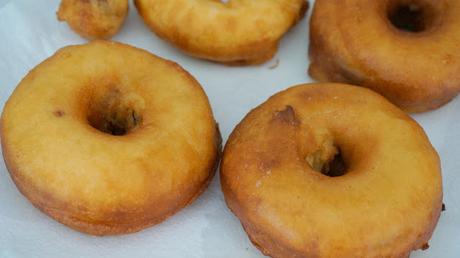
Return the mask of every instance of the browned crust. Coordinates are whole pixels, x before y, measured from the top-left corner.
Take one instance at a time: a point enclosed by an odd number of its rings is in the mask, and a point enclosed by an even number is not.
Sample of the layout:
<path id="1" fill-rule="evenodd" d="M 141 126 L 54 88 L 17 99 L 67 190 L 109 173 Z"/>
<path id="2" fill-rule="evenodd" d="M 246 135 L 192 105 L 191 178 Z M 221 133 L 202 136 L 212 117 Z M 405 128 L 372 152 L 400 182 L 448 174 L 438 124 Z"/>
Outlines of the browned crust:
<path id="1" fill-rule="evenodd" d="M 243 123 L 247 125 L 251 123 L 255 113 L 260 111 L 260 114 L 267 114 L 259 110 L 267 107 L 265 103 L 250 111 L 245 117 L 235 128 L 230 135 L 224 148 L 223 157 L 221 164 L 220 171 L 221 187 L 225 197 L 225 201 L 230 210 L 237 216 L 241 223 L 251 242 L 265 255 L 276 258 L 289 257 L 297 258 L 306 257 L 324 257 L 319 254 L 314 245 L 306 247 L 301 250 L 297 249 L 289 240 L 270 233 L 254 216 L 254 212 L 241 204 L 248 201 L 252 192 L 236 192 L 234 187 L 240 179 L 231 177 L 224 171 L 227 169 L 232 169 L 232 164 L 224 158 L 230 156 L 232 151 L 230 145 L 237 145 L 240 141 L 238 139 L 242 133 Z M 419 249 L 425 250 L 428 246 L 428 242 L 433 233 L 440 216 L 442 208 L 442 190 L 438 198 L 433 204 L 433 208 L 428 221 L 428 225 L 424 228 L 421 234 L 417 236 L 417 241 L 412 243 L 405 243 L 393 249 L 390 257 L 399 258 L 404 258 L 409 257 L 411 251 Z M 298 123 L 290 105 L 275 114 L 273 116 L 285 125 L 295 127 Z M 418 127 L 420 127 L 408 117 L 404 116 L 400 119 L 407 119 L 408 122 L 413 123 Z M 276 131 L 275 134 L 280 135 L 287 134 L 283 131 Z M 279 93 L 270 98 L 274 98 L 283 93 Z M 267 145 L 273 145 L 277 146 L 276 142 Z M 399 110 L 395 107 L 391 107 L 396 111 Z M 437 153 L 434 153 L 438 160 Z M 353 257 L 351 253 L 348 257 Z"/>
<path id="2" fill-rule="evenodd" d="M 364 80 L 356 76 L 351 72 L 342 67 L 337 64 L 335 59 L 330 57 L 325 46 L 321 41 L 325 39 L 319 34 L 314 34 L 314 30 L 312 27 L 310 40 L 309 55 L 311 63 L 308 69 L 308 74 L 314 79 L 319 82 L 332 82 L 353 84 L 371 88 L 373 90 L 384 96 L 405 111 L 409 113 L 421 113 L 437 109 L 448 103 L 459 94 L 456 92 L 444 91 L 444 94 L 435 98 L 427 100 L 408 100 L 407 94 L 399 92 L 391 92 L 377 85 L 370 85 Z M 404 84 L 396 87 L 404 88 Z"/>
<path id="3" fill-rule="evenodd" d="M 277 239 L 270 235 L 266 234 L 261 230 L 258 229 L 256 224 L 250 222 L 249 220 L 248 211 L 246 211 L 238 204 L 238 200 L 231 189 L 226 177 L 222 176 L 222 166 L 220 171 L 221 175 L 221 186 L 225 197 L 225 201 L 230 210 L 237 216 L 240 221 L 243 228 L 247 234 L 250 240 L 264 255 L 276 258 L 288 257 L 297 258 L 306 257 L 303 253 L 290 247 L 289 243 L 287 243 L 285 239 Z M 317 256 L 307 256 L 313 258 Z M 225 149 L 223 156 L 225 156 Z"/>
<path id="4" fill-rule="evenodd" d="M 71 212 L 66 211 L 66 203 L 61 202 L 45 192 L 39 190 L 32 184 L 23 178 L 17 167 L 9 161 L 10 156 L 7 141 L 4 137 L 4 130 L 1 126 L 0 134 L 2 141 L 2 150 L 6 166 L 14 183 L 22 194 L 37 208 L 49 216 L 61 223 L 73 229 L 81 232 L 99 236 L 133 233 L 160 223 L 190 204 L 205 191 L 212 180 L 219 164 L 222 140 L 218 126 L 216 123 L 215 146 L 218 151 L 212 163 L 208 166 L 206 170 L 210 171 L 208 176 L 201 186 L 195 190 L 195 194 L 178 202 L 179 204 L 171 207 L 166 213 L 157 216 L 157 206 L 153 204 L 140 214 L 133 213 L 131 214 L 123 214 L 123 217 L 129 217 L 115 223 L 109 223 L 102 221 L 93 221 L 84 218 Z M 142 216 L 149 213 L 148 217 Z"/>
<path id="5" fill-rule="evenodd" d="M 307 73 L 314 79 L 320 82 L 330 82 L 347 83 L 367 87 L 377 92 L 385 97 L 403 110 L 410 113 L 417 113 L 424 112 L 436 109 L 446 104 L 458 95 L 460 88 L 460 84 L 452 86 L 442 85 L 447 81 L 459 81 L 459 77 L 445 79 L 447 78 L 439 78 L 437 82 L 424 85 L 412 85 L 407 83 L 407 78 L 409 73 L 405 75 L 406 78 L 389 79 L 388 72 L 379 68 L 373 71 L 367 64 L 358 61 L 355 52 L 357 47 L 347 40 L 351 37 L 356 37 L 348 31 L 342 31 L 341 24 L 336 24 L 337 34 L 342 35 L 339 37 L 333 37 L 322 29 L 319 24 L 324 23 L 339 23 L 341 18 L 333 19 L 327 19 L 316 14 L 319 8 L 324 8 L 326 0 L 320 0 L 314 5 L 310 26 L 310 37 L 309 56 L 311 62 Z M 401 38 L 417 37 L 412 35 L 400 33 Z M 388 53 L 388 62 L 395 62 L 392 59 L 392 53 Z M 346 54 L 341 50 L 336 52 L 336 49 L 346 48 Z M 427 74 L 419 74 L 411 76 L 421 76 L 418 78 L 422 78 Z M 400 69 L 400 65 L 395 63 L 395 69 Z M 396 1 L 385 1 L 393 4 Z M 360 5 L 364 5 L 365 1 L 361 1 Z M 379 33 L 385 34 L 387 32 L 383 31 Z M 417 42 L 414 42 L 415 49 Z M 353 67 L 348 64 L 353 63 Z M 428 58 L 426 61 L 430 62 Z M 439 65 L 435 63 L 434 66 Z"/>
<path id="6" fill-rule="evenodd" d="M 229 183 L 221 175 L 221 186 L 225 196 L 225 201 L 230 210 L 238 217 L 244 230 L 247 234 L 250 240 L 264 255 L 275 258 L 281 258 L 286 257 L 299 258 L 306 257 L 313 258 L 320 257 L 313 251 L 307 254 L 299 250 L 294 249 L 285 239 L 275 238 L 271 235 L 267 234 L 262 230 L 257 228 L 257 224 L 251 223 L 249 220 L 249 213 L 243 209 L 238 204 L 238 200 L 231 189 L 230 191 Z M 420 236 L 420 241 L 413 247 L 408 246 L 408 250 L 403 250 L 391 257 L 400 258 L 409 258 L 411 250 L 416 249 L 425 250 L 429 248 L 428 242 L 435 228 L 440 217 L 440 212 L 433 212 L 430 226 L 426 230 L 424 235 Z M 442 203 L 441 199 L 438 203 Z M 441 210 L 440 206 L 439 209 L 434 210 Z"/>
<path id="7" fill-rule="evenodd" d="M 220 170 L 220 176 L 221 188 L 224 194 L 226 203 L 231 212 L 238 217 L 243 228 L 250 240 L 264 255 L 276 258 L 290 257 L 295 258 L 308 257 L 315 258 L 315 255 L 307 256 L 300 251 L 293 248 L 290 245 L 285 239 L 276 238 L 272 235 L 266 234 L 263 230 L 259 229 L 257 223 L 252 223 L 250 220 L 250 211 L 245 210 L 239 203 L 239 201 L 235 193 L 230 186 L 230 181 L 233 179 L 225 176 L 224 171 L 225 168 L 223 163 L 221 163 Z M 234 129 L 230 135 L 224 148 L 222 157 L 225 157 L 229 151 L 230 152 L 228 143 L 240 133 L 243 121 L 258 108 L 255 108 L 248 113 L 245 117 Z M 292 123 L 288 120 L 292 120 L 292 116 L 288 111 L 293 109 L 288 107 L 283 111 L 287 113 L 287 123 Z M 280 120 L 286 120 L 286 118 L 281 117 Z"/>
<path id="8" fill-rule="evenodd" d="M 171 193 L 160 198 L 154 199 L 139 209 L 139 207 L 131 207 L 127 210 L 106 212 L 96 220 L 92 219 L 92 214 L 87 211 L 85 207 L 75 210 L 71 204 L 57 199 L 50 193 L 40 190 L 22 176 L 18 164 L 15 163 L 10 150 L 11 145 L 8 141 L 5 130 L 3 116 L 0 120 L 0 136 L 3 155 L 7 169 L 13 181 L 19 190 L 32 204 L 43 212 L 59 222 L 71 228 L 81 232 L 100 236 L 133 233 L 154 225 L 160 223 L 194 201 L 200 194 L 204 192 L 214 176 L 220 160 L 222 138 L 217 123 L 215 127 L 214 142 L 209 143 L 215 145 L 215 153 L 203 170 L 207 173 L 207 178 L 198 184 L 189 186 L 180 192 Z M 177 72 L 185 75 L 184 78 L 190 82 L 190 86 L 206 95 L 203 89 L 195 78 L 178 64 L 169 60 L 161 59 L 165 62 L 172 66 Z M 133 49 L 158 58 L 147 51 L 124 44 L 100 40 L 90 44 L 116 44 L 124 47 Z M 42 62 L 49 62 L 50 58 L 49 59 Z M 31 70 L 29 74 L 35 71 Z"/>
<path id="9" fill-rule="evenodd" d="M 104 16 L 95 13 L 90 7 L 91 2 L 88 0 L 84 1 L 66 0 L 61 0 L 59 8 L 56 14 L 58 20 L 67 22 L 71 29 L 82 37 L 88 39 L 107 39 L 117 34 L 123 25 L 128 14 L 128 0 L 121 0 L 126 2 L 126 9 L 122 11 L 121 15 L 117 13 L 112 13 L 111 16 Z M 99 1 L 107 5 L 107 0 Z M 113 21 L 109 24 L 106 22 L 111 19 Z"/>
<path id="10" fill-rule="evenodd" d="M 258 41 L 239 46 L 238 49 L 229 53 L 223 53 L 216 49 L 197 49 L 189 44 L 189 39 L 184 38 L 182 39 L 175 35 L 172 37 L 165 32 L 155 24 L 146 19 L 148 10 L 142 9 L 139 0 L 133 0 L 136 8 L 146 24 L 157 36 L 169 42 L 182 51 L 187 54 L 195 57 L 232 66 L 244 66 L 261 64 L 271 59 L 277 53 L 280 38 L 274 42 L 270 40 L 261 39 Z M 297 19 L 292 23 L 288 30 L 295 26 L 305 15 L 309 7 L 309 3 L 305 1 L 300 9 Z"/>
<path id="11" fill-rule="evenodd" d="M 233 66 L 241 66 L 256 65 L 264 63 L 273 58 L 278 50 L 279 42 L 281 41 L 281 37 L 279 40 L 273 43 L 267 41 L 263 41 L 247 46 L 243 47 L 239 54 L 236 56 L 246 57 L 239 60 L 231 61 L 222 61 L 215 59 L 215 60 L 204 55 L 195 55 L 194 53 L 188 52 L 187 53 L 193 56 L 205 59 L 209 59 L 212 61 L 220 62 L 226 65 Z M 289 32 L 299 21 L 303 19 L 307 12 L 309 7 L 309 2 L 305 1 L 302 6 L 299 12 L 298 18 L 293 23 L 290 27 L 287 32 Z M 179 48 L 183 48 L 180 45 Z M 279 61 L 277 59 L 277 64 Z"/>

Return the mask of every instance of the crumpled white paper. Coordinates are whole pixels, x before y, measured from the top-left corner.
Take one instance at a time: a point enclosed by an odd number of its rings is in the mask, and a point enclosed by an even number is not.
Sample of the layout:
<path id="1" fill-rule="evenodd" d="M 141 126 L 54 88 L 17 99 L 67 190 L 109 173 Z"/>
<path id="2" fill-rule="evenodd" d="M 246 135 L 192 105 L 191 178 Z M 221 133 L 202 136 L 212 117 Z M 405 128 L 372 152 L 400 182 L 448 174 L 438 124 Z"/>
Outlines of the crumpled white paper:
<path id="1" fill-rule="evenodd" d="M 215 177 L 208 190 L 194 203 L 163 223 L 135 234 L 112 237 L 94 237 L 76 232 L 54 221 L 36 209 L 20 194 L 11 180 L 3 162 L 0 162 L 0 257 L 191 257 L 227 258 L 262 257 L 261 253 L 251 244 L 235 216 L 226 208 L 220 188 L 219 177 Z M 151 33 L 142 22 L 132 4 L 125 27 L 113 39 L 145 49 L 162 57 L 176 61 L 197 78 L 208 94 L 225 141 L 231 131 L 247 112 L 276 92 L 292 85 L 312 81 L 306 74 L 308 41 L 307 17 L 290 32 L 286 36 L 276 57 L 264 65 L 252 67 L 229 67 L 195 59 L 184 55 Z M 55 15 L 59 0 L 38 1 L 32 0 L 0 0 L 0 102 L 1 108 L 17 84 L 29 70 L 63 46 L 86 42 L 69 29 L 65 23 L 58 22 Z M 436 111 L 414 116 L 424 128 L 441 156 L 444 176 L 444 201 L 448 210 L 443 213 L 428 250 L 415 252 L 412 257 L 431 257 L 456 258 L 460 256 L 460 97 Z M 278 59 L 280 64 L 274 69 L 269 69 Z"/>

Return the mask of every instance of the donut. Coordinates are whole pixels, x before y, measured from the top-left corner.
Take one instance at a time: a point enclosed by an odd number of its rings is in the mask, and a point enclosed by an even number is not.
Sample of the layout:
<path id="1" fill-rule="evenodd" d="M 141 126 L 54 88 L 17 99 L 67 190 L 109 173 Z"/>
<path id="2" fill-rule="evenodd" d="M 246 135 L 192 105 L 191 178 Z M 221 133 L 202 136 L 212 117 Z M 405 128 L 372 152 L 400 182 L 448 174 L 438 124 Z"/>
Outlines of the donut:
<path id="1" fill-rule="evenodd" d="M 59 21 L 66 21 L 72 30 L 73 30 L 81 36 L 88 39 L 104 39 L 109 38 L 116 34 L 123 24 L 128 12 L 128 0 L 62 0 L 57 13 L 57 17 Z"/>
<path id="2" fill-rule="evenodd" d="M 143 50 L 119 43 L 104 41 L 94 41 L 89 44 L 65 47 L 30 71 L 17 87 L 7 102 L 2 114 L 0 131 L 3 155 L 12 179 L 22 194 L 36 207 L 59 222 L 79 231 L 95 235 L 108 235 L 135 232 L 161 222 L 193 201 L 207 186 L 213 176 L 218 159 L 220 136 L 206 95 L 198 82 L 177 64 L 157 57 Z"/>
<path id="3" fill-rule="evenodd" d="M 318 0 L 315 4 L 310 25 L 310 64 L 309 75 L 320 82 L 331 82 L 348 83 L 367 87 L 381 94 L 407 112 L 422 112 L 435 109 L 445 104 L 455 97 L 460 92 L 460 53 L 458 45 L 460 41 L 460 1 L 454 0 L 383 0 L 379 1 L 353 0 L 340 1 Z"/>
<path id="4" fill-rule="evenodd" d="M 161 0 L 135 0 L 135 6 L 145 22 L 151 29 L 156 34 L 191 56 L 232 65 L 246 65 L 262 63 L 272 58 L 277 50 L 279 42 L 283 35 L 303 17 L 308 7 L 308 3 L 304 0 L 260 0 L 256 1 L 244 0 L 171 0 L 167 1 Z"/>
<path id="5" fill-rule="evenodd" d="M 426 247 L 441 213 L 442 201 L 442 185 L 439 158 L 421 127 L 406 114 L 379 95 L 365 88 L 341 84 L 312 84 L 292 87 L 273 96 L 249 113 L 233 131 L 226 144 L 221 165 L 221 183 L 227 205 L 238 217 L 251 240 L 264 254 L 274 257 L 407 257 L 412 250 Z"/>

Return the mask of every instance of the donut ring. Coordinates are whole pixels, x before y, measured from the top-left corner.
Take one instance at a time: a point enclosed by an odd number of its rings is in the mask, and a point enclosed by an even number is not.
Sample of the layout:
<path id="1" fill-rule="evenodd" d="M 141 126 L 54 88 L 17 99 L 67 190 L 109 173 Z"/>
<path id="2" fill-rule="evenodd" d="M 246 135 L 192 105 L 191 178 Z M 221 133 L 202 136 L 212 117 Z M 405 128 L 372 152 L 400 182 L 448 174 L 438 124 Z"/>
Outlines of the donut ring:
<path id="1" fill-rule="evenodd" d="M 23 79 L 7 102 L 2 115 L 0 131 L 4 158 L 11 176 L 20 191 L 38 208 L 56 220 L 74 229 L 94 235 L 120 234 L 134 232 L 158 223 L 175 213 L 191 202 L 206 188 L 214 173 L 218 158 L 220 138 L 207 97 L 197 81 L 177 64 L 157 57 L 147 52 L 124 44 L 102 41 L 95 41 L 85 45 L 65 47 L 35 68 Z"/>
<path id="2" fill-rule="evenodd" d="M 145 23 L 160 37 L 166 40 L 189 55 L 218 62 L 236 65 L 255 64 L 261 63 L 271 59 L 277 50 L 279 42 L 283 35 L 303 17 L 308 7 L 308 3 L 304 0 L 260 0 L 256 1 L 246 0 L 229 0 L 225 2 L 220 0 L 171 0 L 167 1 L 159 0 L 135 0 L 135 4 Z"/>
<path id="3" fill-rule="evenodd" d="M 356 0 L 339 1 L 319 0 L 315 2 L 310 27 L 310 53 L 311 65 L 309 71 L 310 75 L 317 80 L 350 83 L 367 87 L 383 95 L 392 102 L 408 112 L 421 112 L 437 108 L 448 102 L 460 92 L 460 53 L 458 45 L 460 41 L 460 1 L 454 0 L 384 0 L 378 1 Z"/>
<path id="4" fill-rule="evenodd" d="M 441 213 L 442 185 L 439 159 L 423 130 L 415 121 L 377 94 L 364 88 L 338 84 L 313 84 L 294 87 L 277 94 L 249 113 L 232 133 L 226 145 L 221 166 L 221 182 L 227 205 L 238 217 L 253 243 L 266 255 L 277 257 L 407 257 L 412 250 L 426 247 Z"/>
<path id="5" fill-rule="evenodd" d="M 62 0 L 57 13 L 57 17 L 59 21 L 66 21 L 71 28 L 73 30 L 81 36 L 88 39 L 102 39 L 109 38 L 116 34 L 123 24 L 128 12 L 128 0 Z"/>

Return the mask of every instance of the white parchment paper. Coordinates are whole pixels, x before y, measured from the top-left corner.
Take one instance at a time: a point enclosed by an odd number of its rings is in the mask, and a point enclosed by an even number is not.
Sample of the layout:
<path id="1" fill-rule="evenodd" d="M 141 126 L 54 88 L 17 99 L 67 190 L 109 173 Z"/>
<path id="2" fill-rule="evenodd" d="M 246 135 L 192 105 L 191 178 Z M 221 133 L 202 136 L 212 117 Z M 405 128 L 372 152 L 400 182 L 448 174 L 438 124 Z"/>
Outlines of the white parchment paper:
<path id="1" fill-rule="evenodd" d="M 135 234 L 112 237 L 94 237 L 76 232 L 54 221 L 35 208 L 17 191 L 1 159 L 0 164 L 0 257 L 168 257 L 251 258 L 264 256 L 251 244 L 235 216 L 228 210 L 224 202 L 217 174 L 208 190 L 194 203 L 163 223 Z M 225 141 L 231 131 L 250 109 L 261 103 L 271 95 L 289 86 L 312 81 L 306 74 L 308 41 L 308 16 L 286 35 L 275 58 L 264 65 L 252 67 L 230 67 L 199 60 L 186 56 L 157 37 L 146 28 L 131 3 L 129 16 L 123 30 L 112 39 L 142 48 L 162 57 L 176 61 L 197 78 L 208 94 Z M 55 15 L 59 0 L 0 0 L 0 106 L 2 107 L 18 83 L 29 70 L 63 46 L 84 43 L 83 39 L 69 29 L 65 23 L 58 22 Z M 460 97 L 447 105 L 435 111 L 415 116 L 424 128 L 442 159 L 444 182 L 444 199 L 447 209 L 442 215 L 428 250 L 415 252 L 412 257 L 460 258 Z M 280 64 L 274 69 L 270 69 L 277 59 Z"/>

